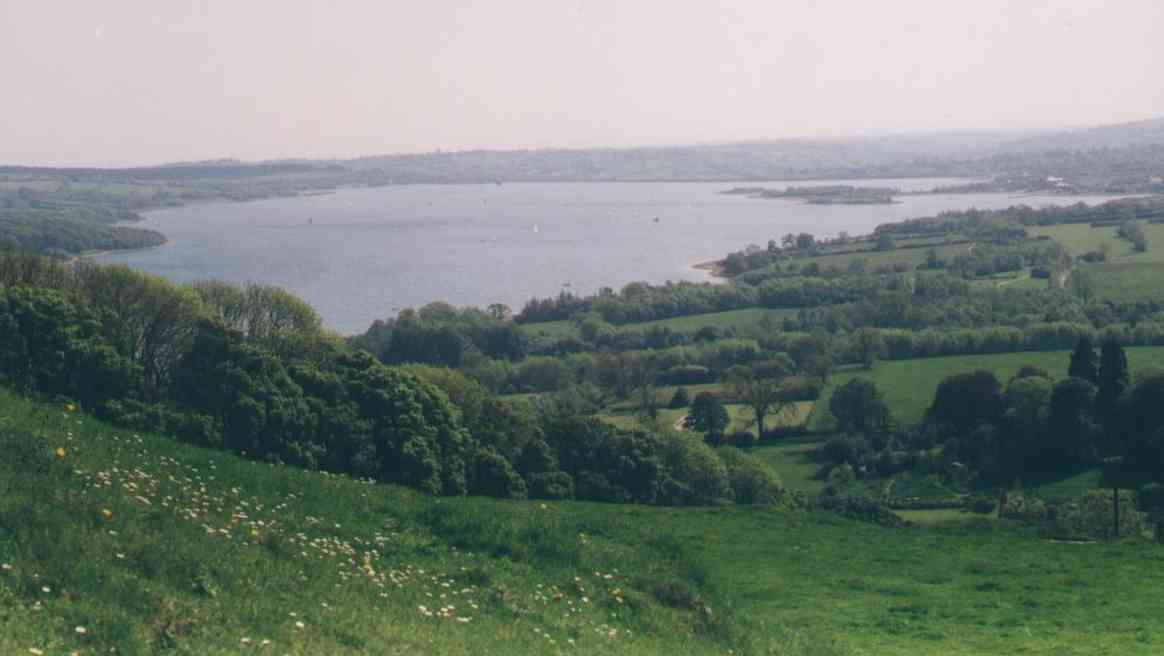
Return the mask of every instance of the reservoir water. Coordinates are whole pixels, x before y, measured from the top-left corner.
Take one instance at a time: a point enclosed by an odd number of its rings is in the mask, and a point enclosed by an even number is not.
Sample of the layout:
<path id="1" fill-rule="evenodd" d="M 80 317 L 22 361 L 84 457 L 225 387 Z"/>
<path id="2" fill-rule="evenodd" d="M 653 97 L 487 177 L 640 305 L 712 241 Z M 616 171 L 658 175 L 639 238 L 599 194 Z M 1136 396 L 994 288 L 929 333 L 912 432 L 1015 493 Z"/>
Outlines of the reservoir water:
<path id="1" fill-rule="evenodd" d="M 284 287 L 316 307 L 327 326 L 346 334 L 361 332 L 375 319 L 394 315 L 401 309 L 441 300 L 457 305 L 508 304 L 516 311 L 531 297 L 556 295 L 562 289 L 589 294 L 604 286 L 619 287 L 631 281 L 708 280 L 706 273 L 691 266 L 790 232 L 866 234 L 880 223 L 937 214 L 944 210 L 1100 202 L 1107 197 L 1017 196 L 1006 194 L 940 194 L 904 196 L 894 205 L 820 205 L 719 194 L 734 183 L 508 183 L 500 185 L 414 185 L 340 190 L 334 193 L 239 203 L 198 204 L 149 212 L 141 226 L 162 231 L 171 242 L 159 249 L 103 255 L 99 261 L 123 263 L 182 283 L 210 277 L 239 283 L 251 281 Z M 946 179 L 739 183 L 777 188 L 813 184 L 847 184 L 925 190 L 959 181 Z"/>

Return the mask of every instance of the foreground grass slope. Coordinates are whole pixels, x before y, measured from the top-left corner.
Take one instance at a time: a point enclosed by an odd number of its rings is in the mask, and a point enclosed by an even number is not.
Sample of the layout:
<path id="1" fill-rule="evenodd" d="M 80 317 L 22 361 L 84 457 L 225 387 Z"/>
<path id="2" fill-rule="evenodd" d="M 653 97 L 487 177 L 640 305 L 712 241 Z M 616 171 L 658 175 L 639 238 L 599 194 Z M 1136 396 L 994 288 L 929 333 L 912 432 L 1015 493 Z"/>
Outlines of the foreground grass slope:
<path id="1" fill-rule="evenodd" d="M 741 653 L 770 654 L 1150 654 L 1164 648 L 1159 591 L 1164 583 L 1164 549 L 1146 544 L 1055 544 L 1003 524 L 952 529 L 887 529 L 820 514 L 756 508 L 666 508 L 578 503 L 509 502 L 484 499 L 429 499 L 405 490 L 265 465 L 110 428 L 91 419 L 0 393 L 0 436 L 31 429 L 40 441 L 6 439 L 0 467 L 0 627 L 0 653 L 118 653 L 239 654 Z"/>
<path id="2" fill-rule="evenodd" d="M 230 654 L 266 647 L 269 653 L 547 653 L 575 647 L 588 653 L 726 652 L 743 635 L 684 547 L 660 534 L 643 534 L 597 507 L 468 499 L 430 499 L 408 490 L 247 461 L 222 453 L 187 447 L 159 437 L 132 435 L 54 406 L 35 405 L 0 391 L 0 654 L 71 652 Z"/>

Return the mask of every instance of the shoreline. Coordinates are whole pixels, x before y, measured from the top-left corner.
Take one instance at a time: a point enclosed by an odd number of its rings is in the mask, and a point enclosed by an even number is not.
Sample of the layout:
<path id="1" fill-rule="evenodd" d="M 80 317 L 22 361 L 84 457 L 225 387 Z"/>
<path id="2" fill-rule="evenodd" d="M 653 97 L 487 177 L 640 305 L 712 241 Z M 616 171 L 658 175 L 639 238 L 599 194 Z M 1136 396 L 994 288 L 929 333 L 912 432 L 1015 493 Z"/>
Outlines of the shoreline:
<path id="1" fill-rule="evenodd" d="M 72 256 L 66 260 L 66 266 L 72 266 L 85 259 L 90 259 L 107 255 L 144 252 L 162 248 L 173 244 L 172 240 L 167 238 L 161 244 L 125 249 L 110 249 L 104 250 L 83 252 Z"/>
<path id="2" fill-rule="evenodd" d="M 711 260 L 709 261 L 699 262 L 691 265 L 692 269 L 706 272 L 709 276 L 713 278 L 713 282 L 725 281 L 730 278 L 724 275 L 721 260 Z"/>

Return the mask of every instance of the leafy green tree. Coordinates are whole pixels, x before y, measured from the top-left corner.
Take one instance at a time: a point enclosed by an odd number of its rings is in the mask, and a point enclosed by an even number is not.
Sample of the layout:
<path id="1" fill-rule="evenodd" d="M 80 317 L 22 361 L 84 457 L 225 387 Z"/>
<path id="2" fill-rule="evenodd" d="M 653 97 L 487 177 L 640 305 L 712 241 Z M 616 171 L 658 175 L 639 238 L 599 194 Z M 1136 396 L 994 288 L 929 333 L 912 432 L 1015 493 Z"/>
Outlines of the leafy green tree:
<path id="1" fill-rule="evenodd" d="M 1009 383 L 1004 394 L 1003 433 L 1000 457 L 1000 466 L 1009 477 L 1018 476 L 1028 468 L 1028 463 L 1035 462 L 1043 445 L 1053 384 L 1049 378 L 1035 375 L 1016 378 Z"/>
<path id="2" fill-rule="evenodd" d="M 871 436 L 883 434 L 889 430 L 891 422 L 890 410 L 873 382 L 860 378 L 854 378 L 834 391 L 829 403 L 830 413 L 836 418 L 839 430 L 846 433 Z"/>
<path id="3" fill-rule="evenodd" d="M 721 446 L 715 451 L 726 466 L 728 481 L 737 504 L 771 504 L 777 502 L 783 492 L 783 485 L 779 477 L 770 465 L 756 457 L 730 446 Z"/>
<path id="4" fill-rule="evenodd" d="M 1077 267 L 1071 271 L 1068 283 L 1072 292 L 1081 299 L 1084 303 L 1088 303 L 1095 295 L 1095 283 L 1094 278 L 1090 272 Z"/>
<path id="5" fill-rule="evenodd" d="M 707 443 L 692 434 L 669 431 L 662 434 L 660 454 L 665 473 L 660 483 L 660 495 L 664 503 L 677 506 L 692 505 L 711 505 L 730 500 L 734 497 L 729 484 L 726 466 Z"/>
<path id="6" fill-rule="evenodd" d="M 1116 408 L 1118 401 L 1130 385 L 1130 377 L 1126 354 L 1122 346 L 1112 338 L 1104 341 L 1102 345 L 1098 373 L 1098 391 L 1096 399 L 1096 414 L 1105 427 L 1114 428 Z"/>
<path id="7" fill-rule="evenodd" d="M 784 382 L 789 372 L 766 367 L 737 365 L 728 370 L 726 377 L 727 385 L 733 397 L 751 408 L 757 427 L 757 436 L 763 438 L 765 431 L 765 415 L 777 413 L 787 404 L 784 398 Z"/>
<path id="8" fill-rule="evenodd" d="M 993 372 L 982 370 L 973 372 L 953 375 L 946 378 L 939 384 L 933 401 L 927 413 L 928 420 L 941 424 L 949 424 L 960 432 L 968 432 L 980 423 L 996 423 L 1002 413 L 1002 397 L 1000 384 Z"/>
<path id="9" fill-rule="evenodd" d="M 878 359 L 883 358 L 887 350 L 885 340 L 877 329 L 869 327 L 863 327 L 854 334 L 853 341 L 856 353 L 863 367 L 867 370 L 872 368 Z"/>
<path id="10" fill-rule="evenodd" d="M 718 444 L 722 441 L 723 435 L 730 421 L 728 412 L 718 397 L 710 392 L 705 391 L 697 394 L 684 421 L 685 427 L 703 432 L 707 441 L 713 445 Z"/>
<path id="11" fill-rule="evenodd" d="M 1096 387 L 1090 381 L 1080 378 L 1072 377 L 1055 384 L 1051 394 L 1045 439 L 1040 454 L 1040 470 L 1045 471 L 1057 471 L 1065 467 L 1087 464 L 1095 461 L 1097 444 L 1100 432 L 1094 413 L 1095 409 Z"/>
<path id="12" fill-rule="evenodd" d="M 686 407 L 690 402 L 686 389 L 682 387 L 678 387 L 674 393 L 668 405 L 669 408 L 676 409 Z"/>
<path id="13" fill-rule="evenodd" d="M 1114 430 L 1121 439 L 1120 449 L 1128 469 L 1137 471 L 1145 480 L 1164 482 L 1164 373 L 1154 372 L 1140 376 L 1119 401 Z"/>
<path id="14" fill-rule="evenodd" d="M 205 307 L 193 290 L 176 286 L 159 277 L 133 270 L 125 266 L 101 266 L 86 262 L 76 266 L 75 279 L 83 295 L 93 306 L 101 308 L 104 331 L 120 353 L 142 367 L 145 393 L 154 400 L 165 396 L 178 362 L 190 350 L 198 319 L 206 315 Z"/>
<path id="15" fill-rule="evenodd" d="M 1086 335 L 1079 338 L 1070 359 L 1068 370 L 1068 376 L 1079 378 L 1097 384 L 1099 380 L 1099 373 L 1094 346 L 1090 338 Z"/>

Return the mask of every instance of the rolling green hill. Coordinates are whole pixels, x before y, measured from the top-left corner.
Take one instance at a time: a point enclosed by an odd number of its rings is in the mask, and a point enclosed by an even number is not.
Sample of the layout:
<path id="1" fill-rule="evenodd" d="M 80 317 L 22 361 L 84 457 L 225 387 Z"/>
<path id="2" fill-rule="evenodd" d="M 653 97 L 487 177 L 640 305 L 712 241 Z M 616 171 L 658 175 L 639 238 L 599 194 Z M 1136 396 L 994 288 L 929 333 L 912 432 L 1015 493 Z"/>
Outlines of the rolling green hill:
<path id="1" fill-rule="evenodd" d="M 389 653 L 544 653 L 575 648 L 586 653 L 723 653 L 747 638 L 708 582 L 702 565 L 662 529 L 649 533 L 616 506 L 548 503 L 506 504 L 484 499 L 433 499 L 406 489 L 253 462 L 157 437 L 118 430 L 57 406 L 37 405 L 0 392 L 0 653 L 151 653 L 226 654 L 264 650 L 278 654 Z"/>
<path id="2" fill-rule="evenodd" d="M 54 405 L 39 405 L 0 392 L 0 653 L 46 653 L 311 654 L 662 653 L 829 654 L 1154 653 L 1164 642 L 1164 628 L 1158 623 L 1159 549 L 1142 543 L 1078 545 L 1047 542 L 1003 524 L 984 527 L 888 529 L 816 513 L 758 508 L 656 508 L 628 505 L 428 498 L 403 489 L 273 466 L 112 428 Z"/>

